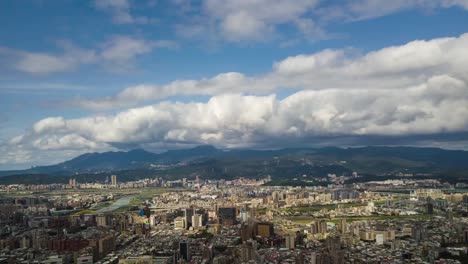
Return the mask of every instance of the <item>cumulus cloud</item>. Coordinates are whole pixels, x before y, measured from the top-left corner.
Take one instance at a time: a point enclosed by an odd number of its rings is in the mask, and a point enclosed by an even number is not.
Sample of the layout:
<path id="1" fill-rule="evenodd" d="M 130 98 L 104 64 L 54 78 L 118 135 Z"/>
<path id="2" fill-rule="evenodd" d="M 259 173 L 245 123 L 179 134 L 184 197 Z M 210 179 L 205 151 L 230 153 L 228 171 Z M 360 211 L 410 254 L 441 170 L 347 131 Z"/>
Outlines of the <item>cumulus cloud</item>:
<path id="1" fill-rule="evenodd" d="M 395 89 L 331 89 L 315 91 L 300 91 L 280 100 L 274 95 L 257 96 L 237 94 L 229 94 L 214 96 L 206 103 L 162 102 L 154 105 L 126 110 L 114 115 L 102 115 L 73 119 L 65 119 L 61 117 L 53 117 L 40 120 L 25 134 L 12 140 L 11 144 L 40 150 L 101 149 L 121 144 L 129 144 L 143 147 L 148 144 L 168 144 L 172 143 L 199 144 L 212 144 L 224 147 L 255 146 L 261 142 L 270 141 L 270 147 L 283 138 L 298 141 L 314 137 L 365 136 L 392 136 L 468 132 L 468 101 L 467 82 L 447 75 L 433 77 L 418 85 L 403 90 Z"/>
<path id="2" fill-rule="evenodd" d="M 273 31 L 273 27 L 277 25 L 293 21 L 297 18 L 300 17 L 317 4 L 317 0 L 301 0 L 289 2 L 273 0 L 249 1 L 234 1 L 228 2 L 216 0 L 206 0 L 204 3 L 204 10 L 214 18 L 219 21 L 220 30 L 225 37 L 230 40 L 236 40 L 261 38 Z"/>
<path id="3" fill-rule="evenodd" d="M 116 24 L 148 24 L 151 20 L 150 18 L 143 16 L 133 16 L 130 11 L 131 11 L 131 4 L 129 0 L 95 0 L 94 4 L 98 10 L 102 10 L 108 12 L 112 15 L 112 21 Z"/>
<path id="4" fill-rule="evenodd" d="M 128 36 L 118 35 L 110 38 L 100 45 L 100 47 L 95 49 L 86 49 L 80 48 L 67 41 L 60 41 L 56 44 L 62 49 L 62 53 L 33 52 L 8 48 L 0 46 L 0 58 L 3 58 L 5 63 L 19 71 L 31 74 L 43 75 L 74 70 L 83 65 L 96 64 L 103 64 L 107 69 L 114 70 L 127 70 L 133 68 L 133 61 L 136 57 L 150 52 L 156 48 L 177 48 L 177 43 L 167 40 L 150 40 Z"/>
<path id="5" fill-rule="evenodd" d="M 191 18 L 189 22 L 176 27 L 179 33 L 184 36 L 190 37 L 209 34 L 216 35 L 225 40 L 230 42 L 251 41 L 262 41 L 274 37 L 277 33 L 277 26 L 288 24 L 295 25 L 304 29 L 302 18 L 318 4 L 318 0 L 304 0 L 288 1 L 270 0 L 248 1 L 245 0 L 235 1 L 205 0 L 200 3 L 199 11 L 203 16 L 197 15 Z M 322 37 L 323 30 L 310 30 L 310 24 L 307 30 L 309 36 L 317 39 Z M 320 34 L 312 35 L 314 32 L 319 32 Z"/>
<path id="6" fill-rule="evenodd" d="M 212 95 L 227 92 L 240 92 L 245 91 L 253 80 L 240 73 L 234 72 L 229 72 L 220 74 L 212 78 L 208 78 L 199 80 L 183 80 L 175 81 L 163 86 L 146 84 L 128 87 L 115 96 L 96 100 L 80 99 L 73 100 L 71 103 L 82 108 L 100 111 L 117 107 L 128 107 L 148 100 L 161 99 L 178 95 Z"/>
<path id="7" fill-rule="evenodd" d="M 437 76 L 449 76 L 464 81 L 468 81 L 467 67 L 468 55 L 465 50 L 468 45 L 468 33 L 455 38 L 442 38 L 430 40 L 418 40 L 399 46 L 389 47 L 363 54 L 351 49 L 337 50 L 328 49 L 312 54 L 303 54 L 289 57 L 274 64 L 270 72 L 256 76 L 247 76 L 241 73 L 233 72 L 219 74 L 213 77 L 199 80 L 179 80 L 163 85 L 155 85 L 145 84 L 128 87 L 115 96 L 95 100 L 81 99 L 74 100 L 73 104 L 86 109 L 101 110 L 117 107 L 127 107 L 151 100 L 158 100 L 177 95 L 216 95 L 226 93 L 247 93 L 257 95 L 263 95 L 290 88 L 308 90 L 345 89 L 389 89 L 402 90 L 421 84 Z"/>

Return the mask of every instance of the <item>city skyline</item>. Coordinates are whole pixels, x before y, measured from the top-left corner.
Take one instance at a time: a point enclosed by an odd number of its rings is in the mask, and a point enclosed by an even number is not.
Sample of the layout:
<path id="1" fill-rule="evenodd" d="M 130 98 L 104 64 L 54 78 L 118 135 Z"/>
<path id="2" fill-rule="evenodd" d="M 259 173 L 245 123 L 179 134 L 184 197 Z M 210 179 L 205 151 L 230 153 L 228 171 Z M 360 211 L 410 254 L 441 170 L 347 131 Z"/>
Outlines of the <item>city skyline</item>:
<path id="1" fill-rule="evenodd" d="M 468 43 L 468 1 L 343 1 L 239 1 L 223 4 L 219 1 L 141 1 L 113 0 L 47 2 L 49 1 L 0 2 L 0 24 L 5 25 L 0 33 L 0 170 L 21 168 L 58 163 L 87 152 L 100 152 L 142 148 L 152 151 L 186 148 L 208 144 L 224 149 L 237 148 L 265 149 L 304 146 L 312 147 L 332 146 L 395 145 L 426 146 L 468 150 L 468 54 L 466 50 Z"/>

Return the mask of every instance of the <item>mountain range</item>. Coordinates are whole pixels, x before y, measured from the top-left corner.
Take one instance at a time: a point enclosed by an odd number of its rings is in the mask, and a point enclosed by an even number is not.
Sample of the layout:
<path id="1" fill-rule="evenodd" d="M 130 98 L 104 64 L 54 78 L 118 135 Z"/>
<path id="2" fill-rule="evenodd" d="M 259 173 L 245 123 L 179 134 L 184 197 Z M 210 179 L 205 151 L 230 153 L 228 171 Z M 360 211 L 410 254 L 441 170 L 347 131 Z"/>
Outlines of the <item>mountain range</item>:
<path id="1" fill-rule="evenodd" d="M 57 179 L 64 176 L 77 175 L 94 175 L 114 173 L 126 174 L 130 180 L 151 175 L 165 176 L 169 178 L 192 177 L 196 175 L 212 178 L 260 177 L 269 175 L 277 179 L 286 179 L 304 176 L 325 177 L 329 173 L 348 175 L 354 171 L 370 175 L 395 175 L 399 173 L 440 174 L 455 174 L 465 176 L 468 171 L 468 151 L 431 148 L 403 147 L 375 147 L 343 148 L 332 147 L 322 148 L 297 148 L 270 150 L 256 150 L 248 149 L 222 150 L 208 145 L 204 145 L 193 148 L 177 150 L 171 150 L 157 154 L 141 149 L 136 150 L 98 153 L 88 153 L 55 165 L 34 167 L 26 170 L 0 171 L 0 182 L 22 182 L 24 178 L 42 176 Z M 131 173 L 141 175 L 141 177 L 136 177 Z"/>

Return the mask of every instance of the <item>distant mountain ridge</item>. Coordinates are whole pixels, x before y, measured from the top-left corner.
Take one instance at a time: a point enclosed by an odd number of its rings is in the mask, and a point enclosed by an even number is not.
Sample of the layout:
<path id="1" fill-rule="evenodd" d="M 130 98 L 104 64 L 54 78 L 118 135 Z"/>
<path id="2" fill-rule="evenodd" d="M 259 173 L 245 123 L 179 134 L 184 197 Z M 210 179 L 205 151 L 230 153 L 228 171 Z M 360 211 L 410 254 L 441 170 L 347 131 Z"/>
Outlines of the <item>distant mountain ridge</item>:
<path id="1" fill-rule="evenodd" d="M 201 170 L 201 166 L 208 166 L 209 162 L 224 167 L 247 166 L 256 167 L 260 172 L 262 163 L 273 164 L 275 159 L 295 161 L 288 166 L 299 166 L 296 164 L 312 163 L 316 166 L 333 166 L 343 167 L 342 171 L 356 171 L 375 174 L 397 171 L 413 171 L 424 172 L 439 171 L 468 170 L 468 152 L 459 150 L 447 150 L 435 148 L 400 147 L 376 147 L 340 148 L 336 147 L 316 148 L 298 148 L 271 150 L 259 150 L 245 149 L 221 150 L 209 145 L 203 145 L 194 148 L 175 150 L 171 150 L 158 154 L 139 149 L 124 151 L 84 154 L 72 159 L 55 165 L 34 167 L 30 169 L 10 171 L 0 171 L 0 177 L 10 175 L 28 174 L 69 175 L 84 173 L 94 173 L 124 170 L 132 170 L 151 169 L 155 166 L 162 165 L 192 166 Z"/>
<path id="2" fill-rule="evenodd" d="M 223 151 L 210 146 L 202 145 L 191 149 L 175 150 L 170 150 L 160 154 L 153 153 L 142 149 L 136 149 L 128 151 L 114 151 L 99 153 L 86 153 L 64 162 L 55 165 L 43 166 L 39 166 L 28 169 L 22 170 L 0 171 L 0 176 L 19 174 L 68 174 L 90 172 L 112 171 L 117 170 L 143 168 L 149 167 L 154 163 L 173 163 L 193 160 L 199 158 L 210 157 Z"/>

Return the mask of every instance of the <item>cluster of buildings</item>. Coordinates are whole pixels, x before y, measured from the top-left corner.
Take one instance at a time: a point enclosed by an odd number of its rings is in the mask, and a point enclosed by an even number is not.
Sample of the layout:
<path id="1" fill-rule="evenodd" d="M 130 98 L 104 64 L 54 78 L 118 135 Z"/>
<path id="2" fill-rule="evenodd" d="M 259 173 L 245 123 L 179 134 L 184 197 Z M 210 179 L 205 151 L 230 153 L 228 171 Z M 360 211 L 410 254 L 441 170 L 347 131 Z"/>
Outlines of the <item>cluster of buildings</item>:
<path id="1" fill-rule="evenodd" d="M 263 186 L 269 179 L 260 180 L 238 179 L 234 181 L 209 181 L 198 178 L 192 180 L 164 181 L 160 179 L 142 180 L 142 188 L 132 187 L 136 191 L 128 191 L 127 184 L 136 184 L 118 182 L 116 177 L 109 180 L 110 190 L 104 193 L 88 188 L 71 179 L 64 193 L 34 192 L 30 194 L 0 198 L 0 263 L 181 263 L 306 263 L 329 264 L 354 263 L 461 263 L 468 255 L 468 193 L 448 191 L 434 188 L 415 188 L 404 192 L 380 191 L 376 183 L 349 185 L 340 184 L 324 187 L 285 187 Z M 160 192 L 160 188 L 155 186 L 173 186 L 178 188 Z M 152 197 L 141 196 L 142 190 L 146 195 L 154 190 Z M 137 201 L 134 206 L 126 207 L 129 201 Z"/>

